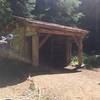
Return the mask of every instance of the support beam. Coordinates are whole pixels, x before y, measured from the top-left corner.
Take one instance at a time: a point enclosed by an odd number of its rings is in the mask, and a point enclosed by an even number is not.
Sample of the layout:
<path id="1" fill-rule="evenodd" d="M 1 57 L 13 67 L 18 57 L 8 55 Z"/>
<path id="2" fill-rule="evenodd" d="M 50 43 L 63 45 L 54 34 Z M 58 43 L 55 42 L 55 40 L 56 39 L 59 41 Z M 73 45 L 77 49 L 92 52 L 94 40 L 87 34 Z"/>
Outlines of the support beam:
<path id="1" fill-rule="evenodd" d="M 79 38 L 76 36 L 72 36 L 73 39 L 76 44 L 77 47 L 79 47 L 79 41 L 78 43 Z"/>
<path id="2" fill-rule="evenodd" d="M 66 43 L 66 55 L 67 63 L 68 65 L 71 61 L 72 51 L 71 52 L 72 48 L 72 42 L 70 37 L 68 37 Z"/>
<path id="3" fill-rule="evenodd" d="M 25 57 L 27 57 L 27 59 L 30 59 L 28 60 L 32 61 L 32 57 L 30 51 L 31 51 L 30 48 L 31 48 L 30 43 L 31 39 L 30 41 L 31 37 L 25 37 Z"/>
<path id="4" fill-rule="evenodd" d="M 80 67 L 81 66 L 83 61 L 83 56 L 82 58 L 83 54 L 83 43 L 82 45 L 83 37 L 81 36 L 82 37 L 72 36 L 74 41 L 75 42 L 78 49 L 78 57 L 77 55 L 78 59 L 78 66 Z"/>
<path id="5" fill-rule="evenodd" d="M 32 64 L 35 66 L 39 66 L 39 39 L 38 34 L 36 34 L 32 36 Z"/>
<path id="6" fill-rule="evenodd" d="M 78 47 L 78 63 L 79 61 L 78 65 L 81 66 L 83 61 L 83 50 L 82 39 L 80 39 L 82 38 L 78 39 L 79 46 Z"/>
<path id="7" fill-rule="evenodd" d="M 46 35 L 46 36 L 42 41 L 39 46 L 40 49 L 45 43 L 51 35 L 49 34 Z"/>

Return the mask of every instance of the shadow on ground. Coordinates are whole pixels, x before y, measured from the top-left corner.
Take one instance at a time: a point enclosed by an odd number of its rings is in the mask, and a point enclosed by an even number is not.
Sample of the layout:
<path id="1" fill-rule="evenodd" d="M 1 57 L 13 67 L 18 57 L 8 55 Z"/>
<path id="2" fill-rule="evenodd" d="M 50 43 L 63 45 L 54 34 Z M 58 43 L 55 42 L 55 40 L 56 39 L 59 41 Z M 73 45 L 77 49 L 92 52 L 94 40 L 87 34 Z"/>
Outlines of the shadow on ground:
<path id="1" fill-rule="evenodd" d="M 15 85 L 25 81 L 28 77 L 29 75 L 33 76 L 40 75 L 58 74 L 69 73 L 75 73 L 79 71 L 74 70 L 70 70 L 66 69 L 62 68 L 64 69 L 57 69 L 56 67 L 56 69 L 45 66 L 45 67 L 41 65 L 40 67 L 35 67 L 29 64 L 28 64 L 18 61 L 10 59 L 0 59 L 0 88 L 4 87 L 9 86 Z"/>

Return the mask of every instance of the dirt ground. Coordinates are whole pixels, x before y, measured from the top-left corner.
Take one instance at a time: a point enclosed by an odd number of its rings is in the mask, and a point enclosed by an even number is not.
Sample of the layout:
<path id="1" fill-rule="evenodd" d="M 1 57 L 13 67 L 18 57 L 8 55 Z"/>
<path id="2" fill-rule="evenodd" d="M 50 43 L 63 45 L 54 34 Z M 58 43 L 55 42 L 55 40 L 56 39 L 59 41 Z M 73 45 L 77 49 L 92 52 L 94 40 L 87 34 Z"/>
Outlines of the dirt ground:
<path id="1" fill-rule="evenodd" d="M 16 64 L 14 61 L 10 61 L 6 60 L 8 61 L 4 61 L 5 63 L 0 63 L 0 100 L 100 100 L 100 68 L 94 70 L 90 70 L 82 69 L 79 71 L 64 69 L 56 69 L 40 66 L 40 68 L 33 68 L 31 65 L 25 64 L 20 63 L 20 67 L 18 64 L 18 61 Z M 2 59 L 1 62 L 3 62 L 3 61 Z"/>

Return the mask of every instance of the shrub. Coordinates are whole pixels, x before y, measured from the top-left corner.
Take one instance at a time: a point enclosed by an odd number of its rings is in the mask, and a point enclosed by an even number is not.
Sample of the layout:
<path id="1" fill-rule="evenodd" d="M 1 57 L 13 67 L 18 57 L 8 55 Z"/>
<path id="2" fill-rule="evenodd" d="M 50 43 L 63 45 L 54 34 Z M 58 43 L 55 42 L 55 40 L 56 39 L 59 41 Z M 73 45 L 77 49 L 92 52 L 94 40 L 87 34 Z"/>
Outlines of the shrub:
<path id="1" fill-rule="evenodd" d="M 83 57 L 83 62 L 86 66 L 86 68 L 93 68 L 100 67 L 100 55 L 92 55 L 84 54 Z M 77 65 L 78 63 L 78 61 L 77 56 L 74 56 L 73 58 L 72 56 L 71 65 Z"/>

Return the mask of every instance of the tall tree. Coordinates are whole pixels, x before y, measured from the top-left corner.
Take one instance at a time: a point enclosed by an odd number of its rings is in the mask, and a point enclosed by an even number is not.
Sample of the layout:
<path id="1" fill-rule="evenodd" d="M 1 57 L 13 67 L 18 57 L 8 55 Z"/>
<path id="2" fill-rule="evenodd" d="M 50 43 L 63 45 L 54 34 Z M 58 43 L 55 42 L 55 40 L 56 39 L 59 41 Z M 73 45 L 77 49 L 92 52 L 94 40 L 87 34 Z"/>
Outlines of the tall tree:
<path id="1" fill-rule="evenodd" d="M 9 0 L 10 4 L 11 4 L 11 8 L 13 12 L 13 15 L 24 17 L 31 17 L 31 12 L 34 8 L 35 4 L 35 0 Z"/>
<path id="2" fill-rule="evenodd" d="M 78 12 L 78 9 L 76 9 L 80 6 L 81 2 L 80 0 L 36 0 L 36 4 L 35 9 L 32 13 L 34 16 L 35 14 L 36 19 L 39 19 L 40 20 L 52 22 L 66 25 L 72 25 L 74 22 L 74 24 L 78 23 L 79 20 L 82 15 L 82 13 Z"/>
<path id="3" fill-rule="evenodd" d="M 78 12 L 77 8 L 78 8 L 81 3 L 81 1 L 79 0 L 9 0 L 11 4 L 11 7 L 13 11 L 13 14 L 18 16 L 27 17 L 31 17 L 35 19 L 51 22 L 67 25 L 70 25 L 78 23 L 79 20 L 82 15 L 82 13 Z"/>
<path id="4" fill-rule="evenodd" d="M 4 29 L 6 25 L 10 23 L 11 19 L 12 12 L 10 8 L 10 6 L 7 0 L 0 0 L 0 32 Z"/>

